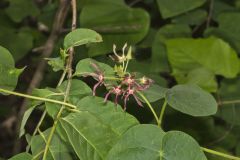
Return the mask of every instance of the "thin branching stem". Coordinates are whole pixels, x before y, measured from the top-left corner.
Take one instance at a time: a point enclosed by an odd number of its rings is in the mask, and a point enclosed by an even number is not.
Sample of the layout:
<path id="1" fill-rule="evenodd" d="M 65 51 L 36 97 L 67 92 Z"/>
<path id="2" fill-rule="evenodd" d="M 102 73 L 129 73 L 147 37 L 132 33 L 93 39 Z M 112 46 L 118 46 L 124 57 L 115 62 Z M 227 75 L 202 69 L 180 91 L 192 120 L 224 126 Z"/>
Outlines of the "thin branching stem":
<path id="1" fill-rule="evenodd" d="M 219 105 L 223 105 L 232 104 L 236 104 L 240 103 L 240 102 L 239 98 L 238 100 L 233 100 L 223 101 L 219 102 Z"/>
<path id="2" fill-rule="evenodd" d="M 34 100 L 38 100 L 40 101 L 53 103 L 63 105 L 72 109 L 76 109 L 77 107 L 75 105 L 68 103 L 52 99 L 51 99 L 40 97 L 29 95 L 17 92 L 11 91 L 4 89 L 0 88 L 0 92 L 2 93 L 14 95 L 21 97 L 22 97 Z"/>
<path id="3" fill-rule="evenodd" d="M 68 57 L 66 66 L 67 66 L 68 79 L 66 89 L 64 96 L 64 101 L 66 104 L 66 102 L 68 98 L 71 86 L 72 78 L 72 65 L 73 59 L 74 49 L 72 46 L 68 51 L 69 55 Z M 43 155 L 43 160 L 46 160 L 47 155 L 51 142 L 53 136 L 57 126 L 58 122 L 61 117 L 63 110 L 64 112 L 65 107 L 63 104 L 62 106 L 58 113 L 57 114 L 56 118 L 55 118 L 53 126 L 48 137 L 48 138 Z M 77 0 L 72 0 L 71 2 L 72 10 L 72 31 L 76 29 L 77 10 L 76 1 Z"/>
<path id="4" fill-rule="evenodd" d="M 206 148 L 202 147 L 200 148 L 205 152 L 216 155 L 222 157 L 232 160 L 240 160 L 240 158 L 235 156 L 230 155 L 220 152 Z"/>
<path id="5" fill-rule="evenodd" d="M 152 106 L 148 100 L 142 93 L 138 91 L 139 92 L 137 92 L 140 97 L 144 100 L 149 108 L 153 114 L 155 119 L 156 119 L 157 124 L 159 125 L 159 122 L 158 117 L 155 111 Z"/>
<path id="6" fill-rule="evenodd" d="M 158 122 L 159 122 L 158 125 L 160 127 L 161 127 L 163 120 L 164 115 L 167 105 L 167 101 L 165 100 L 161 109 L 161 110 Z"/>

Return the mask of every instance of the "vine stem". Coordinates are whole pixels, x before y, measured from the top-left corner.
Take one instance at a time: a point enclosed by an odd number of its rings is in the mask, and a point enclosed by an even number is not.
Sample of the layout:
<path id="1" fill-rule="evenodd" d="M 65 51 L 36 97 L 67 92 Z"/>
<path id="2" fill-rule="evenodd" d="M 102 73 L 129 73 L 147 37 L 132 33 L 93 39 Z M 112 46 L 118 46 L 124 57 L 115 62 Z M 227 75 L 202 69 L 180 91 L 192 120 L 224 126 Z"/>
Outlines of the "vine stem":
<path id="1" fill-rule="evenodd" d="M 223 101 L 219 102 L 219 105 L 234 104 L 240 103 L 240 100 L 231 100 L 227 101 Z"/>
<path id="2" fill-rule="evenodd" d="M 45 109 L 36 127 L 34 130 L 32 137 L 34 137 L 37 133 L 45 117 L 47 112 L 46 109 Z M 27 148 L 26 151 L 27 152 L 29 152 L 30 148 L 30 145 L 32 141 L 32 140 L 31 138 L 30 142 L 26 148 Z"/>
<path id="3" fill-rule="evenodd" d="M 205 152 L 216 155 L 222 157 L 227 158 L 233 160 L 240 160 L 240 158 L 235 156 L 230 155 L 220 152 L 206 148 L 202 147 L 200 148 Z"/>
<path id="4" fill-rule="evenodd" d="M 158 125 L 159 125 L 159 122 L 158 117 L 152 106 L 148 100 L 141 92 L 137 91 L 137 92 L 146 103 L 149 108 L 153 114 L 155 118 Z"/>
<path id="5" fill-rule="evenodd" d="M 165 100 L 161 109 L 161 110 L 158 122 L 159 122 L 158 125 L 160 127 L 161 127 L 163 119 L 164 114 L 167 106 L 167 101 Z"/>
<path id="6" fill-rule="evenodd" d="M 72 66 L 73 60 L 74 48 L 72 47 L 67 51 L 69 52 L 69 56 L 67 60 L 66 69 L 68 75 L 67 79 L 68 78 L 66 90 L 64 96 L 64 102 L 65 104 L 68 98 L 71 86 L 72 78 Z M 62 106 L 58 113 L 57 114 L 56 118 L 55 118 L 53 126 L 48 137 L 48 138 L 44 151 L 43 156 L 43 160 L 46 160 L 47 155 L 51 142 L 53 136 L 57 126 L 58 122 L 61 117 L 63 110 L 64 112 L 65 107 L 63 104 Z M 72 0 L 71 2 L 72 10 L 72 31 L 76 29 L 77 13 L 77 11 L 76 0 Z M 65 73 L 64 76 L 65 78 Z"/>
<path id="7" fill-rule="evenodd" d="M 52 99 L 51 99 L 40 97 L 29 95 L 17 92 L 11 91 L 4 89 L 0 88 L 0 92 L 7 94 L 15 95 L 17 96 L 26 98 L 36 100 L 47 102 L 58 104 L 66 106 L 72 109 L 76 109 L 77 107 L 75 105 L 68 103 Z"/>

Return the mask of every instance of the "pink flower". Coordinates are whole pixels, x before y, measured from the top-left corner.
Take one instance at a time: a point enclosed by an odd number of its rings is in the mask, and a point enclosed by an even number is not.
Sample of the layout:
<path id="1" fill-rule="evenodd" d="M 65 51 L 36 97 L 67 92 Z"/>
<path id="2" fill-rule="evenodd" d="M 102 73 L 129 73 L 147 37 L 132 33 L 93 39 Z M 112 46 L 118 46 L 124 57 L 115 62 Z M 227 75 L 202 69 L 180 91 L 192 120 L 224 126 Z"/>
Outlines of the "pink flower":
<path id="1" fill-rule="evenodd" d="M 128 87 L 128 88 L 123 95 L 124 99 L 124 110 L 126 110 L 126 106 L 127 102 L 128 101 L 130 96 L 132 95 L 136 101 L 139 106 L 143 107 L 142 103 L 141 102 L 137 96 L 135 95 L 136 91 L 135 88 L 132 88 Z"/>
<path id="2" fill-rule="evenodd" d="M 114 87 L 110 90 L 109 91 L 106 95 L 104 101 L 105 102 L 106 102 L 110 94 L 114 94 L 115 96 L 115 101 L 114 101 L 116 105 L 118 102 L 118 97 L 123 93 L 121 87 L 122 86 L 116 86 L 118 87 Z"/>
<path id="3" fill-rule="evenodd" d="M 101 71 L 98 65 L 94 63 L 90 63 L 90 65 L 94 68 L 95 72 L 91 73 L 84 74 L 84 76 L 92 76 L 95 80 L 99 81 L 94 85 L 93 90 L 93 96 L 97 95 L 96 94 L 96 91 L 97 87 L 98 87 L 104 84 L 104 75 L 103 71 Z"/>

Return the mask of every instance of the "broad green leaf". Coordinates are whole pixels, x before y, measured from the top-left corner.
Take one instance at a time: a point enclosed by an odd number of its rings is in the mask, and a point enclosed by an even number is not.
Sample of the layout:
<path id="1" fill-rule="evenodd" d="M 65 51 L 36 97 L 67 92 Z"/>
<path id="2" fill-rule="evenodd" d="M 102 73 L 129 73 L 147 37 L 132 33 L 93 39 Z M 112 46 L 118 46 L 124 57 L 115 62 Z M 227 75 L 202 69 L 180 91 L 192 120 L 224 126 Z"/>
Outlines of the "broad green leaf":
<path id="1" fill-rule="evenodd" d="M 107 64 L 95 61 L 94 59 L 86 58 L 87 59 L 80 60 L 77 64 L 76 69 L 74 75 L 77 76 L 85 76 L 91 73 L 97 73 L 99 69 L 104 75 L 110 76 L 113 76 L 114 75 L 114 71 L 113 68 L 108 65 Z M 94 67 L 92 64 L 96 64 L 98 67 L 97 69 L 95 68 Z"/>
<path id="2" fill-rule="evenodd" d="M 237 79 L 229 80 L 224 80 L 222 81 L 220 86 L 221 86 L 218 91 L 220 100 L 221 103 L 221 101 L 225 101 L 238 100 L 240 97 L 240 78 L 235 78 Z M 220 106 L 218 112 L 216 116 L 220 117 L 221 118 L 227 122 L 233 125 L 240 125 L 240 116 L 239 118 L 240 110 L 240 106 L 237 102 L 236 104 L 232 103 L 234 104 L 230 104 L 222 105 Z"/>
<path id="3" fill-rule="evenodd" d="M 22 0 L 9 0 L 10 4 L 10 5 L 6 10 L 6 12 L 11 19 L 15 22 L 21 22 L 22 19 L 28 16 L 37 16 L 40 12 L 36 5 L 35 6 L 34 1 L 28 0 L 30 1 Z"/>
<path id="4" fill-rule="evenodd" d="M 207 35 L 214 35 L 220 37 L 230 44 L 230 45 L 238 51 L 239 54 L 240 50 L 240 44 L 239 46 L 240 40 L 240 33 L 239 35 L 240 30 L 238 26 L 240 24 L 238 20 L 239 20 L 240 16 L 240 13 L 238 12 L 225 12 L 221 14 L 220 14 L 217 19 L 218 23 L 219 23 L 219 27 L 217 28 L 212 28 L 212 30 L 208 31 Z"/>
<path id="5" fill-rule="evenodd" d="M 125 5 L 114 3 L 116 2 L 99 2 L 88 4 L 84 6 L 80 15 L 80 26 L 88 28 L 95 30 L 103 36 L 103 43 L 89 45 L 89 50 L 88 55 L 92 57 L 93 56 L 102 55 L 107 53 L 112 52 L 112 47 L 115 43 L 119 49 L 123 46 L 126 42 L 131 45 L 135 44 L 141 41 L 145 36 L 148 32 L 150 20 L 148 13 L 142 9 L 136 8 L 138 9 L 133 9 Z"/>
<path id="6" fill-rule="evenodd" d="M 176 1 L 174 0 L 157 0 L 158 6 L 160 10 L 161 14 L 163 18 L 169 18 L 175 16 L 176 16 L 183 13 L 191 10 L 201 6 L 202 5 L 207 1 L 205 0 L 178 0 L 178 3 L 176 4 L 175 5 Z"/>
<path id="7" fill-rule="evenodd" d="M 181 73 L 175 73 L 175 75 L 174 75 L 178 83 L 183 84 L 196 84 L 202 88 L 208 91 L 212 92 L 216 92 L 218 87 L 217 81 L 216 80 L 215 75 L 212 71 L 208 70 L 205 68 L 197 68 L 192 70 L 185 75 L 184 75 Z"/>
<path id="8" fill-rule="evenodd" d="M 81 111 L 87 111 L 93 114 L 104 123 L 105 123 L 112 127 L 113 130 L 119 134 L 121 134 L 125 132 L 126 130 L 139 123 L 136 118 L 125 112 L 123 110 L 121 107 L 121 106 L 116 105 L 108 100 L 107 103 L 104 103 L 104 99 L 99 97 L 95 97 L 89 96 L 80 100 L 76 98 L 72 99 L 71 98 L 71 102 L 76 105 L 77 105 L 77 109 Z"/>
<path id="9" fill-rule="evenodd" d="M 116 132 L 114 131 L 112 127 L 105 123 L 100 120 L 94 115 L 86 111 L 81 112 L 69 114 L 67 117 L 61 119 L 60 121 L 68 137 L 68 141 L 69 141 L 78 157 L 82 160 L 104 160 L 108 152 L 116 142 L 118 139 L 120 135 Z"/>
<path id="10" fill-rule="evenodd" d="M 101 35 L 94 31 L 89 29 L 81 28 L 79 29 L 77 29 L 67 34 L 65 38 L 64 39 L 64 46 L 65 50 L 67 50 L 71 47 L 79 46 L 82 45 L 92 43 L 101 42 L 102 40 L 102 39 Z"/>
<path id="11" fill-rule="evenodd" d="M 200 39 L 181 38 L 173 39 L 166 42 L 168 53 L 168 58 L 173 70 L 173 74 L 188 74 L 192 70 L 197 68 L 201 68 L 203 67 L 211 71 L 215 74 L 224 76 L 228 78 L 232 78 L 236 76 L 239 72 L 239 60 L 236 53 L 227 43 L 222 40 L 218 38 L 212 37 Z"/>
<path id="12" fill-rule="evenodd" d="M 65 142 L 61 140 L 59 136 L 56 134 L 54 134 L 50 145 L 49 148 L 48 154 L 47 155 L 47 159 L 50 160 L 57 160 L 66 159 L 70 160 L 72 159 L 70 153 L 69 148 L 65 143 Z M 33 137 L 32 136 L 31 143 L 31 149 L 33 156 L 35 156 L 39 153 L 43 151 L 46 145 L 46 142 L 48 138 L 51 128 L 50 128 L 45 131 L 44 131 L 42 135 L 37 135 Z"/>
<path id="13" fill-rule="evenodd" d="M 4 32 L 0 32 L 0 44 L 5 47 L 8 48 L 15 60 L 16 61 L 20 60 L 22 58 L 32 49 L 33 45 L 33 38 L 34 38 L 32 34 L 28 32 L 23 30 L 24 31 L 17 31 L 12 29 Z M 19 33 L 16 33 L 17 32 Z"/>
<path id="14" fill-rule="evenodd" d="M 56 96 L 61 96 L 64 94 L 62 93 L 61 93 L 55 89 L 50 88 L 46 88 L 42 89 L 34 88 L 32 94 L 34 96 L 45 98 L 48 98 L 55 95 Z M 31 101 L 31 106 L 36 106 L 44 102 L 41 101 L 35 100 L 34 100 Z"/>
<path id="15" fill-rule="evenodd" d="M 169 160 L 207 160 L 207 159 L 199 145 L 192 137 L 188 135 L 183 132 L 177 131 L 170 131 L 164 136 L 162 141 L 163 155 L 164 159 Z"/>
<path id="16" fill-rule="evenodd" d="M 152 84 L 149 88 L 143 91 L 142 92 L 148 100 L 150 102 L 154 102 L 161 99 L 165 97 L 165 94 L 168 89 L 155 84 Z M 141 101 L 145 102 L 145 101 L 140 98 Z"/>
<path id="17" fill-rule="evenodd" d="M 71 86 L 69 94 L 70 97 L 74 97 L 73 96 L 78 98 L 79 99 L 83 98 L 84 97 L 92 94 L 92 90 L 91 89 L 87 84 L 80 80 L 76 79 L 72 79 Z M 64 81 L 57 89 L 64 93 L 66 89 L 67 85 L 67 81 Z"/>
<path id="18" fill-rule="evenodd" d="M 19 137 L 22 137 L 25 133 L 25 126 L 27 122 L 27 121 L 30 116 L 32 112 L 35 108 L 37 106 L 33 106 L 31 107 L 25 111 L 21 122 L 20 130 Z"/>
<path id="19" fill-rule="evenodd" d="M 32 155 L 31 155 L 28 153 L 22 153 L 18 154 L 8 160 L 32 160 L 33 159 Z"/>
<path id="20" fill-rule="evenodd" d="M 8 50 L 0 46 L 0 80 L 0 88 L 6 89 L 9 90 L 14 90 L 17 84 L 18 78 L 21 73 L 24 70 L 22 69 L 16 69 L 15 66 L 13 58 Z"/>
<path id="21" fill-rule="evenodd" d="M 217 111 L 217 104 L 213 96 L 199 87 L 195 85 L 177 85 L 167 91 L 166 95 L 166 99 L 169 105 L 173 108 L 183 113 L 188 114 L 194 116 L 207 116 L 215 114 Z"/>
<path id="22" fill-rule="evenodd" d="M 68 99 L 76 97 L 79 100 L 86 96 L 92 95 L 92 91 L 90 87 L 87 84 L 80 80 L 74 79 L 73 79 L 71 83 L 71 87 L 69 93 L 69 97 Z M 54 118 L 60 109 L 61 107 L 61 105 L 47 102 L 45 103 L 47 112 L 50 116 Z M 63 101 L 63 96 L 66 90 L 67 82 L 68 81 L 64 81 L 57 89 L 60 93 L 63 93 L 63 95 L 54 95 L 49 98 L 53 99 L 58 100 L 60 101 Z"/>
<path id="23" fill-rule="evenodd" d="M 191 30 L 189 26 L 180 24 L 169 24 L 160 28 L 156 34 L 151 50 L 152 50 L 151 63 L 151 71 L 154 72 L 163 72 L 170 71 L 169 63 L 168 60 L 166 47 L 164 43 L 167 40 L 172 38 L 183 37 L 191 37 Z"/>
<path id="24" fill-rule="evenodd" d="M 163 160 L 207 160 L 204 154 L 200 148 L 198 144 L 193 138 L 186 134 L 182 132 L 178 131 L 171 131 L 166 133 L 161 129 L 154 125 L 145 124 L 147 125 L 138 125 L 128 130 L 121 138 L 117 143 L 110 151 L 108 155 L 107 160 L 140 160 L 144 159 L 149 160 L 154 160 L 158 159 Z"/>
<path id="25" fill-rule="evenodd" d="M 196 9 L 198 10 L 194 10 L 178 16 L 172 19 L 173 24 L 174 23 L 181 24 L 196 25 L 199 25 L 204 22 L 207 18 L 207 13 L 206 11 L 201 9 Z"/>

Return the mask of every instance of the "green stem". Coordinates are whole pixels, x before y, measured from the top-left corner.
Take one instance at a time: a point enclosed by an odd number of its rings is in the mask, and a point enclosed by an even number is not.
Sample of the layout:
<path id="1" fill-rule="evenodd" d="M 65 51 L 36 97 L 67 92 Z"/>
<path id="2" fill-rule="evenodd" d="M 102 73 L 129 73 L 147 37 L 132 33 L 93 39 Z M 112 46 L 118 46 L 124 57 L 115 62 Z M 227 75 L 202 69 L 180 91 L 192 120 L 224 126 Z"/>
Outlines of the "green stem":
<path id="1" fill-rule="evenodd" d="M 137 92 L 146 103 L 149 108 L 153 114 L 155 118 L 158 125 L 159 125 L 159 122 L 158 117 L 152 106 L 148 100 L 141 92 L 137 91 Z"/>
<path id="2" fill-rule="evenodd" d="M 220 105 L 233 104 L 235 104 L 240 103 L 240 100 L 231 100 L 227 101 L 223 101 L 218 104 Z"/>
<path id="3" fill-rule="evenodd" d="M 38 158 L 44 151 L 43 149 L 42 151 L 41 151 L 37 154 L 34 156 L 32 160 L 34 160 Z"/>
<path id="4" fill-rule="evenodd" d="M 16 95 L 17 96 L 26 98 L 36 100 L 48 102 L 53 103 L 60 104 L 68 107 L 72 109 L 76 109 L 77 107 L 75 105 L 60 101 L 51 99 L 45 98 L 34 96 L 29 95 L 16 92 L 7 90 L 0 88 L 0 92 L 8 94 Z"/>
<path id="5" fill-rule="evenodd" d="M 216 155 L 222 157 L 227 158 L 233 160 L 240 160 L 240 158 L 235 156 L 230 155 L 220 152 L 212 150 L 207 148 L 201 147 L 201 149 L 205 152 Z"/>
<path id="6" fill-rule="evenodd" d="M 113 80 L 120 81 L 124 78 L 112 77 L 104 77 L 105 80 Z"/>
<path id="7" fill-rule="evenodd" d="M 56 120 L 55 118 L 54 123 L 49 135 L 48 140 L 47 140 L 43 155 L 43 160 L 46 160 L 49 147 L 50 147 L 51 141 L 57 126 L 58 120 L 60 119 L 61 115 L 64 110 L 64 106 L 63 105 L 57 115 Z"/>
<path id="8" fill-rule="evenodd" d="M 36 127 L 33 133 L 32 137 L 34 137 L 37 133 L 45 117 L 47 112 L 46 113 L 46 109 L 45 109 Z M 27 148 L 26 152 L 29 152 L 30 148 L 30 145 L 32 141 L 32 140 L 31 138 L 30 142 L 26 148 Z"/>
<path id="9" fill-rule="evenodd" d="M 124 74 L 125 74 L 129 63 L 129 61 L 128 59 L 124 70 Z"/>
<path id="10" fill-rule="evenodd" d="M 162 124 L 164 114 L 166 109 L 167 103 L 167 102 L 165 99 L 163 106 L 162 106 L 159 118 L 159 121 L 158 126 L 160 127 Z"/>

